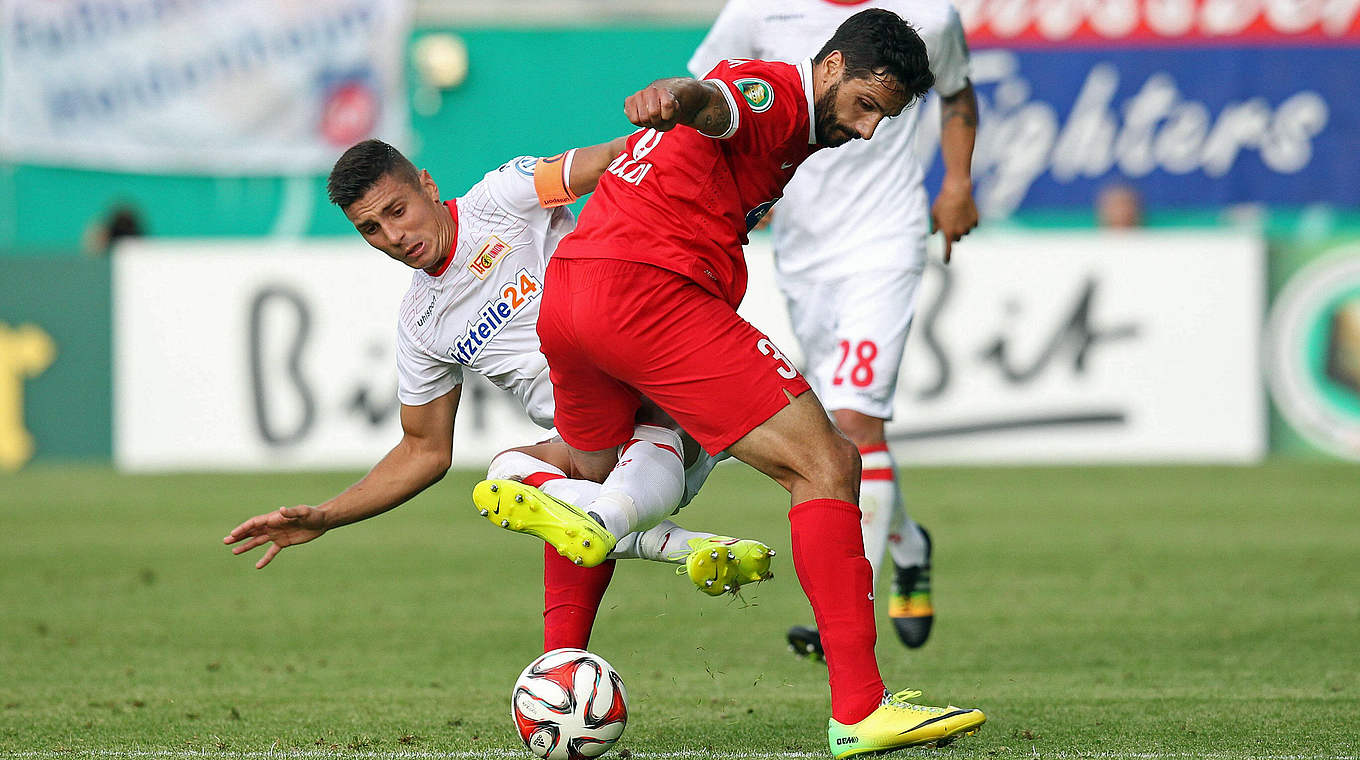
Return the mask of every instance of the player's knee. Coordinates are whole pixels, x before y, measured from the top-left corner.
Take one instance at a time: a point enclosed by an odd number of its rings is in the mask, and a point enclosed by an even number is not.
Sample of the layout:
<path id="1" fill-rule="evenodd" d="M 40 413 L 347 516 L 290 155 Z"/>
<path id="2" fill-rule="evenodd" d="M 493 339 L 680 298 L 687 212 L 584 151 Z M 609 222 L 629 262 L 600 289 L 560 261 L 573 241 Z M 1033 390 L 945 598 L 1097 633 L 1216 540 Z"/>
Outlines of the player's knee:
<path id="1" fill-rule="evenodd" d="M 632 440 L 649 442 L 675 455 L 677 459 L 683 460 L 683 448 L 681 436 L 678 432 L 670 428 L 652 425 L 637 425 L 634 430 Z"/>
<path id="2" fill-rule="evenodd" d="M 488 464 L 487 479 L 498 480 L 521 480 L 531 474 L 542 472 L 551 472 L 555 474 L 562 474 L 561 470 L 549 464 L 518 449 L 512 449 L 500 453 Z"/>
<path id="3" fill-rule="evenodd" d="M 835 431 L 831 432 L 815 445 L 808 447 L 809 455 L 799 468 L 802 479 L 816 490 L 827 493 L 852 492 L 857 494 L 861 468 L 861 461 L 858 447 L 846 437 Z"/>

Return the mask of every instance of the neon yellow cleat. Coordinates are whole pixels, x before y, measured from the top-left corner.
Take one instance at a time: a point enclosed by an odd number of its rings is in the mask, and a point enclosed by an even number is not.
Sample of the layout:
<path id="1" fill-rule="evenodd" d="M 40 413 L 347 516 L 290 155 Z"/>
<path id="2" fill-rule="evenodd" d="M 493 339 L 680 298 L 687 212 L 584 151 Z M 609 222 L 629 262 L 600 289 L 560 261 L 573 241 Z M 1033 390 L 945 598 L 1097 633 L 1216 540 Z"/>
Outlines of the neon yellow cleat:
<path id="1" fill-rule="evenodd" d="M 703 537 L 688 540 L 689 551 L 683 568 L 678 569 L 676 573 L 687 573 L 697 588 L 707 594 L 714 596 L 736 591 L 741 585 L 772 579 L 774 574 L 770 569 L 770 561 L 776 552 L 761 542 L 748 539 L 738 539 L 722 536 Z"/>
<path id="2" fill-rule="evenodd" d="M 843 725 L 834 720 L 829 720 L 828 737 L 830 750 L 835 760 L 864 754 L 877 753 L 918 745 L 945 746 L 960 737 L 975 734 L 987 720 L 981 710 L 918 705 L 907 701 L 921 696 L 921 691 L 905 690 L 887 697 L 881 706 L 861 721 L 852 725 Z"/>
<path id="3" fill-rule="evenodd" d="M 505 529 L 538 537 L 554 547 L 561 555 L 582 566 L 593 567 L 603 563 L 616 543 L 616 538 L 588 514 L 576 507 L 546 494 L 536 488 L 511 480 L 486 480 L 474 487 L 473 499 L 480 515 Z"/>

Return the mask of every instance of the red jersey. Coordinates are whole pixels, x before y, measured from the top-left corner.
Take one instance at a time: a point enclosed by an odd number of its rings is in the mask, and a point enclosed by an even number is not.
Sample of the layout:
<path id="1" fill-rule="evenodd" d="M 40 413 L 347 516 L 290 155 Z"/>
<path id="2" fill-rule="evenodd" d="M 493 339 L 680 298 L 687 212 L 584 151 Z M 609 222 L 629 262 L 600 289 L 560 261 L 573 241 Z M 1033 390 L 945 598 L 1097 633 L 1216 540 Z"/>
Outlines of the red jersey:
<path id="1" fill-rule="evenodd" d="M 560 242 L 553 256 L 562 259 L 606 258 L 644 263 L 679 273 L 736 307 L 744 295 L 748 277 L 742 250 L 748 233 L 779 197 L 797 167 L 816 149 L 810 59 L 798 64 L 738 59 L 721 62 L 704 79 L 718 83 L 727 99 L 733 118 L 726 134 L 715 139 L 683 125 L 666 132 L 640 130 L 629 138 L 626 149 L 611 163 L 582 212 L 575 231 Z"/>

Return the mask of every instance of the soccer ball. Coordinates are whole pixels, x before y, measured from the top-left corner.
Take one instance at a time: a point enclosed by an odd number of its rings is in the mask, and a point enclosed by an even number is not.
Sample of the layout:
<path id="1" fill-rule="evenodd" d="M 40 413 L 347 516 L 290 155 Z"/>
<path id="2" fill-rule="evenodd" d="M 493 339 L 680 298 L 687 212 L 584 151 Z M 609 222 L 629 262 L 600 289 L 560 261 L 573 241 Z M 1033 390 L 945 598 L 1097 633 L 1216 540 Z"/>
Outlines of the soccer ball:
<path id="1" fill-rule="evenodd" d="M 519 736 L 534 756 L 551 760 L 579 760 L 598 757 L 609 749 L 623 733 L 627 719 L 627 694 L 621 677 L 603 658 L 581 649 L 563 648 L 544 653 L 527 666 L 516 681 L 512 697 L 512 715 Z"/>

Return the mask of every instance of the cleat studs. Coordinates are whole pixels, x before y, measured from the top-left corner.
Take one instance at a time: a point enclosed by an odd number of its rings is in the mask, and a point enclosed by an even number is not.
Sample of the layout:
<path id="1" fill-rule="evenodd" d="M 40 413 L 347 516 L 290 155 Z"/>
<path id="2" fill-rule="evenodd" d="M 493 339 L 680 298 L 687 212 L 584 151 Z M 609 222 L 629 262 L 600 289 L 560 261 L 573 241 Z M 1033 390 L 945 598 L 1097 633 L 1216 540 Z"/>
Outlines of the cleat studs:
<path id="1" fill-rule="evenodd" d="M 500 523 L 500 526 L 504 528 L 508 527 L 510 523 L 508 519 L 502 519 Z"/>
<path id="2" fill-rule="evenodd" d="M 735 553 L 729 550 L 727 554 L 727 559 L 730 560 L 735 560 L 736 558 Z"/>
<path id="3" fill-rule="evenodd" d="M 499 486 L 495 484 L 491 484 L 493 485 L 490 485 L 489 490 L 493 493 L 497 493 L 499 490 Z"/>
<path id="4" fill-rule="evenodd" d="M 479 515 L 484 517 L 488 516 L 489 512 L 487 509 L 480 509 L 479 511 Z"/>
<path id="5" fill-rule="evenodd" d="M 583 563 L 583 558 L 578 556 L 579 557 L 574 558 L 573 560 L 574 564 L 579 566 L 584 564 Z"/>
<path id="6" fill-rule="evenodd" d="M 583 539 L 582 543 L 583 547 L 588 548 L 592 545 L 589 539 Z"/>
<path id="7" fill-rule="evenodd" d="M 771 549 L 767 552 L 766 556 L 770 557 L 774 557 L 776 554 L 775 550 Z"/>
<path id="8" fill-rule="evenodd" d="M 729 584 L 724 584 L 723 589 L 724 592 L 733 592 L 734 588 Z"/>
<path id="9" fill-rule="evenodd" d="M 717 560 L 719 555 L 718 554 L 717 550 L 715 549 L 710 552 L 710 558 L 714 560 Z"/>
<path id="10" fill-rule="evenodd" d="M 714 583 L 714 579 L 709 579 L 705 581 L 705 588 L 712 587 Z"/>
<path id="11" fill-rule="evenodd" d="M 524 498 L 522 494 L 516 494 L 514 498 L 517 503 L 522 503 L 524 502 Z"/>

